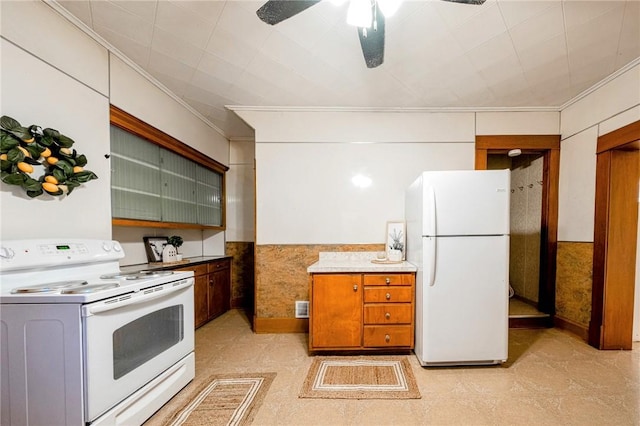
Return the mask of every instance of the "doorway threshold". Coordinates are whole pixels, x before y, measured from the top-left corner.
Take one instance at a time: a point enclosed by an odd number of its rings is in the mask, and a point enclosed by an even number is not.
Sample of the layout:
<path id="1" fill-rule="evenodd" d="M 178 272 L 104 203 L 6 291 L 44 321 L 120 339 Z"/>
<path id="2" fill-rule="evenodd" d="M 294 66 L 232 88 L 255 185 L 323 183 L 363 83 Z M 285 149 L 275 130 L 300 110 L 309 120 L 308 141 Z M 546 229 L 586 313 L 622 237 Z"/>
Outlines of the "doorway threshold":
<path id="1" fill-rule="evenodd" d="M 542 314 L 538 315 L 509 315 L 509 328 L 553 328 L 553 319 L 551 315 L 547 314 Z"/>

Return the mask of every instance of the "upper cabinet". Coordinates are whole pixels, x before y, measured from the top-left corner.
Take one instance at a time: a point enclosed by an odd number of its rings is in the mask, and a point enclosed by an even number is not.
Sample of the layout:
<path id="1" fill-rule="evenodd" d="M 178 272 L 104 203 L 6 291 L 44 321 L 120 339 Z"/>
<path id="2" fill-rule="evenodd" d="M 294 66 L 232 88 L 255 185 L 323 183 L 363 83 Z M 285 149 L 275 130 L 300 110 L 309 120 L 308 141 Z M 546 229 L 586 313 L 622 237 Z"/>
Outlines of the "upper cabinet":
<path id="1" fill-rule="evenodd" d="M 117 108 L 111 106 L 111 187 L 113 224 L 121 226 L 135 226 L 177 228 L 206 228 L 225 229 L 224 177 L 227 167 L 154 128 Z"/>

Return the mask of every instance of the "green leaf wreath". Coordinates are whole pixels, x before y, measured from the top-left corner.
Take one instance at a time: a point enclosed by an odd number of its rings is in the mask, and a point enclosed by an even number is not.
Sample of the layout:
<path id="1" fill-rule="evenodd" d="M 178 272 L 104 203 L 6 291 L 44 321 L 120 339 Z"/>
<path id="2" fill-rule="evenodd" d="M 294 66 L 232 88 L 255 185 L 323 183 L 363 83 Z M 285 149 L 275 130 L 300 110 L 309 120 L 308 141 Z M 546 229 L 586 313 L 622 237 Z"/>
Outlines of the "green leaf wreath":
<path id="1" fill-rule="evenodd" d="M 8 116 L 1 116 L 0 121 L 0 179 L 7 184 L 21 186 L 29 197 L 33 198 L 39 196 L 45 192 L 55 196 L 70 194 L 78 186 L 91 180 L 98 178 L 96 174 L 83 168 L 87 165 L 87 157 L 78 154 L 76 150 L 72 148 L 74 141 L 56 130 L 48 128 L 43 129 L 35 124 L 25 128 L 16 120 Z M 31 177 L 41 165 L 44 169 L 44 173 L 38 178 Z"/>

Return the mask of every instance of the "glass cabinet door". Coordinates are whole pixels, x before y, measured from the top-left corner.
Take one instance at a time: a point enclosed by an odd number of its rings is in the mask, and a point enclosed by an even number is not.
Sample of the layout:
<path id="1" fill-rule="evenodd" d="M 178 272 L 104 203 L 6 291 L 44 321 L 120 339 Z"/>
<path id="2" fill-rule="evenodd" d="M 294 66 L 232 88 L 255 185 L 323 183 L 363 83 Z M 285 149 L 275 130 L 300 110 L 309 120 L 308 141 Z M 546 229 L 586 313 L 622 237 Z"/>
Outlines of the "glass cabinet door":
<path id="1" fill-rule="evenodd" d="M 162 221 L 169 222 L 197 223 L 196 192 L 196 164 L 189 160 L 172 152 L 162 149 L 161 153 L 162 199 Z"/>
<path id="2" fill-rule="evenodd" d="M 219 227 L 223 226 L 224 190 L 224 173 L 202 166 L 198 163 L 111 124 L 111 177 L 112 217 L 120 219 L 133 219 L 175 223 L 194 224 Z"/>
<path id="3" fill-rule="evenodd" d="M 159 147 L 144 140 L 115 126 L 111 126 L 111 180 L 112 216 L 118 218 L 125 218 L 157 221 L 161 220 L 161 208 L 160 151 Z"/>
<path id="4" fill-rule="evenodd" d="M 197 193 L 198 215 L 198 223 L 205 225 L 222 226 L 222 176 L 221 174 L 197 165 Z"/>

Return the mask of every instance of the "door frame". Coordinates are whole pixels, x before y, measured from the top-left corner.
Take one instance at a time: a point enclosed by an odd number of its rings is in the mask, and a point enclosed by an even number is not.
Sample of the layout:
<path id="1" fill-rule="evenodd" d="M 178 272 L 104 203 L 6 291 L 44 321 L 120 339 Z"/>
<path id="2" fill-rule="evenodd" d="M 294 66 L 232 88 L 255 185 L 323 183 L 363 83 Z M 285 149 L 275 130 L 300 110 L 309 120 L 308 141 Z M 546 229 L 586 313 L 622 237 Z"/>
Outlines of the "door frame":
<path id="1" fill-rule="evenodd" d="M 595 207 L 591 321 L 589 325 L 589 344 L 599 349 L 631 349 L 632 341 L 635 259 L 630 271 L 628 262 L 619 262 L 617 256 L 636 252 L 637 246 L 638 209 L 624 202 L 623 191 L 634 191 L 638 193 L 638 180 L 620 175 L 619 165 L 626 165 L 627 173 L 639 174 L 637 160 L 640 147 L 640 120 L 598 137 L 597 144 Z M 635 151 L 635 156 L 628 161 L 622 158 L 620 151 Z M 623 226 L 628 232 L 619 233 L 613 238 L 608 238 L 617 227 Z M 612 208 L 621 210 L 612 214 Z M 618 166 L 612 167 L 613 160 Z"/>
<path id="2" fill-rule="evenodd" d="M 532 153 L 541 153 L 543 157 L 543 187 L 542 200 L 540 262 L 539 295 L 538 308 L 541 312 L 549 314 L 552 319 L 555 314 L 556 265 L 557 247 L 559 175 L 560 165 L 560 135 L 485 135 L 476 137 L 475 146 L 475 170 L 487 170 L 487 158 L 489 154 L 505 154 L 512 149 L 521 149 L 523 154 Z"/>

